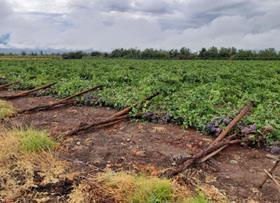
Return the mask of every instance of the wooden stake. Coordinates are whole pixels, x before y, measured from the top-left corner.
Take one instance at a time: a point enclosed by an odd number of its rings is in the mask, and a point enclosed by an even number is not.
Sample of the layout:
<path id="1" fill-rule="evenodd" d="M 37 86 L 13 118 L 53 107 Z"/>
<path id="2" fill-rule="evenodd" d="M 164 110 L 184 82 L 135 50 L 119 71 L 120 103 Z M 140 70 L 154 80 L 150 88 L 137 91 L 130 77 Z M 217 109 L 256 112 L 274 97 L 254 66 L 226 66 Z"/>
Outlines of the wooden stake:
<path id="1" fill-rule="evenodd" d="M 248 113 L 251 109 L 252 108 L 252 104 L 250 101 L 247 105 L 242 108 L 240 112 L 230 123 L 221 133 L 212 143 L 210 146 L 211 148 L 211 146 L 216 144 L 221 141 L 221 140 L 225 138 L 225 137 L 231 130 L 244 116 L 248 114 Z"/>
<path id="2" fill-rule="evenodd" d="M 277 167 L 280 161 L 280 160 L 277 160 L 273 166 L 269 171 L 270 174 L 274 174 L 273 173 Z M 259 186 L 260 190 L 261 189 L 269 177 L 267 174 L 264 179 Z"/>
<path id="3" fill-rule="evenodd" d="M 198 160 L 205 161 L 218 153 L 228 146 L 234 144 L 240 143 L 246 140 L 231 140 L 237 135 L 235 134 L 234 134 L 225 139 L 224 139 L 226 136 L 232 129 L 244 116 L 248 114 L 252 107 L 252 103 L 250 101 L 247 105 L 242 108 L 240 112 L 229 124 L 215 140 L 204 150 L 203 150 L 196 154 L 190 159 L 186 159 L 181 161 L 182 165 L 176 168 L 166 172 L 166 174 L 162 174 L 165 176 L 172 177 L 177 175 L 192 165 L 200 161 Z"/>
<path id="4" fill-rule="evenodd" d="M 278 155 L 267 154 L 266 157 L 272 159 L 276 161 L 279 161 L 280 160 L 280 156 L 279 155 L 277 156 Z"/>
<path id="5" fill-rule="evenodd" d="M 74 98 L 85 94 L 89 92 L 95 91 L 103 87 L 105 85 L 98 85 L 94 87 L 83 91 L 73 95 L 60 100 L 51 104 L 47 105 L 41 105 L 27 109 L 20 111 L 16 114 L 30 113 L 31 112 L 37 111 L 35 112 L 51 109 L 59 105 L 60 105 L 64 104 Z"/>
<path id="6" fill-rule="evenodd" d="M 220 148 L 213 152 L 209 154 L 200 160 L 199 163 L 202 163 L 206 161 L 220 152 L 227 147 L 229 146 L 227 145 L 221 147 Z"/>
<path id="7" fill-rule="evenodd" d="M 203 159 L 205 158 L 206 159 L 205 161 L 214 156 L 217 154 L 229 145 L 226 145 L 224 146 L 219 149 L 218 149 L 205 157 Z M 234 134 L 227 137 L 223 139 L 223 142 L 229 141 L 234 139 L 233 138 L 236 136 L 236 133 L 234 133 Z M 209 150 L 213 148 L 213 144 L 211 147 L 212 142 L 207 148 L 206 150 Z M 204 162 L 204 161 L 201 161 L 201 163 Z M 221 143 L 221 142 L 222 141 L 218 142 Z M 210 156 L 209 157 L 209 158 L 206 157 Z"/>
<path id="8" fill-rule="evenodd" d="M 140 102 L 133 105 L 133 107 L 128 107 L 114 114 L 107 119 L 106 119 L 102 121 L 90 124 L 87 124 L 84 126 L 76 128 L 66 133 L 65 136 L 69 136 L 77 134 L 82 131 L 85 131 L 95 127 L 105 125 L 116 122 L 120 120 L 123 120 L 127 118 L 129 113 L 133 108 L 134 107 L 139 107 L 146 101 L 148 101 L 155 97 L 159 95 L 159 92 L 156 92 L 150 96 L 145 98 Z"/>
<path id="9" fill-rule="evenodd" d="M 109 124 L 109 125 L 115 122 L 118 122 L 127 118 L 128 118 L 128 115 L 122 115 L 124 116 L 116 117 L 111 117 L 102 121 L 97 122 L 90 124 L 84 125 L 86 126 L 79 127 L 66 133 L 65 136 L 71 136 L 79 133 L 80 132 L 88 130 L 92 128 L 98 127 Z"/>
<path id="10" fill-rule="evenodd" d="M 0 90 L 3 90 L 13 85 L 18 83 L 18 81 L 12 83 L 1 85 L 0 86 Z"/>
<path id="11" fill-rule="evenodd" d="M 266 170 L 264 168 L 264 171 L 269 178 L 274 182 L 277 187 L 277 188 L 280 193 L 280 185 L 278 181 L 273 177 L 273 175 Z"/>
<path id="12" fill-rule="evenodd" d="M 180 166 L 176 168 L 165 172 L 166 173 L 162 176 L 173 177 L 184 171 L 188 168 L 196 163 L 202 158 L 216 150 L 226 145 L 230 145 L 237 144 L 242 142 L 242 140 L 228 140 L 226 141 L 220 142 L 214 145 L 210 148 L 209 147 L 205 150 L 203 150 L 189 158 L 185 160 L 183 160 L 183 164 Z"/>
<path id="13" fill-rule="evenodd" d="M 153 94 L 148 97 L 144 98 L 142 101 L 133 105 L 131 106 L 133 107 L 128 107 L 118 112 L 113 115 L 112 114 L 112 118 L 114 117 L 118 117 L 129 113 L 134 107 L 136 107 L 140 108 L 142 104 L 146 101 L 148 101 L 155 97 L 159 95 L 159 92 L 157 92 Z"/>
<path id="14" fill-rule="evenodd" d="M 52 84 L 48 84 L 38 88 L 36 88 L 32 90 L 27 91 L 13 95 L 1 96 L 0 95 L 0 99 L 9 99 L 7 100 L 15 99 L 20 97 L 24 97 L 29 95 L 30 94 L 40 90 L 46 89 L 56 84 L 57 83 L 50 83 Z"/>

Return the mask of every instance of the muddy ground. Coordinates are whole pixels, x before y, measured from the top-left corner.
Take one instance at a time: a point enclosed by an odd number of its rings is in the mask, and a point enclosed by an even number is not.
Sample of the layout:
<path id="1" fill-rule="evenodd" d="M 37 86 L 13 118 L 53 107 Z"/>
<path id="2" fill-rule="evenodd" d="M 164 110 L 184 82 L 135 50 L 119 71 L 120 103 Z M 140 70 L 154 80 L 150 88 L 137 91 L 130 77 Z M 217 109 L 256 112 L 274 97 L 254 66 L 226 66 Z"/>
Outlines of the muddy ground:
<path id="1" fill-rule="evenodd" d="M 133 120 L 129 120 L 110 127 L 80 134 L 80 135 L 66 138 L 61 142 L 61 146 L 56 153 L 60 157 L 73 163 L 72 171 L 79 172 L 84 178 L 88 175 L 92 176 L 97 172 L 101 171 L 108 167 L 116 171 L 125 170 L 155 174 L 162 170 L 174 166 L 177 160 L 195 153 L 204 148 L 207 144 L 211 142 L 212 138 L 201 134 L 191 129 L 183 129 L 178 126 L 170 124 L 156 124 Z M 247 202 L 247 200 L 255 200 L 261 202 L 280 202 L 280 195 L 274 185 L 269 180 L 264 186 L 262 190 L 256 189 L 257 185 L 264 179 L 264 169 L 269 169 L 273 164 L 273 160 L 266 158 L 265 152 L 240 146 L 232 146 L 225 150 L 219 155 L 194 169 L 190 169 L 180 176 L 177 180 L 182 184 L 191 185 L 195 187 L 206 183 L 215 186 L 222 193 L 227 196 L 230 201 L 241 202 Z M 53 110 L 21 115 L 11 119 L 12 123 L 19 126 L 31 126 L 49 131 L 51 135 L 57 138 L 64 132 L 72 129 L 84 123 L 96 121 L 107 118 L 117 111 L 108 108 L 100 107 L 71 106 Z M 24 109 L 42 104 L 46 104 L 55 101 L 55 98 L 45 97 L 25 97 L 11 101 L 17 109 Z M 273 174 L 280 175 L 280 168 Z M 6 93 L 2 91 L 1 94 Z"/>

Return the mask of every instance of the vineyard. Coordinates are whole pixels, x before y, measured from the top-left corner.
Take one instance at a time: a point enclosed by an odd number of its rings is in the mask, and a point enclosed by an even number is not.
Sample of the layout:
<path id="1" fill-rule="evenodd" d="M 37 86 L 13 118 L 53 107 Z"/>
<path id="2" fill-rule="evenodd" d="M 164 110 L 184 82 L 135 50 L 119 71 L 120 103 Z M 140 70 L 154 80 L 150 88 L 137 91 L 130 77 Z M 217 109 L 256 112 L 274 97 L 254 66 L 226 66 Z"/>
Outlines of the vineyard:
<path id="1" fill-rule="evenodd" d="M 198 202 L 239 202 L 255 200 L 262 202 L 278 202 L 280 188 L 276 177 L 280 175 L 279 166 L 280 114 L 280 61 L 205 61 L 102 59 L 91 58 L 79 60 L 67 60 L 58 58 L 36 57 L 2 58 L 0 60 L 0 138 L 0 192 L 0 202 L 19 200 L 30 202 L 34 200 L 57 202 L 175 202 L 189 203 Z"/>
<path id="2" fill-rule="evenodd" d="M 145 97 L 156 92 L 161 93 L 151 101 L 149 105 L 145 105 L 140 109 L 134 108 L 131 114 L 135 115 L 139 112 L 144 113 L 143 118 L 153 122 L 161 123 L 172 122 L 188 127 L 192 127 L 205 133 L 218 134 L 223 126 L 223 121 L 230 119 L 249 101 L 253 102 L 254 106 L 250 115 L 245 118 L 241 131 L 252 129 L 257 134 L 261 134 L 264 128 L 269 127 L 273 129 L 266 137 L 267 142 L 280 140 L 280 124 L 279 120 L 280 112 L 280 62 L 276 61 L 174 61 L 153 60 L 93 59 L 74 60 L 43 59 L 38 60 L 26 59 L 0 60 L 0 70 L 1 84 L 17 82 L 12 88 L 22 90 L 29 89 L 53 82 L 58 82 L 44 94 L 50 95 L 61 98 L 98 85 L 106 85 L 103 89 L 92 95 L 90 93 L 81 98 L 80 102 L 87 105 L 100 105 L 120 109 L 131 106 Z"/>

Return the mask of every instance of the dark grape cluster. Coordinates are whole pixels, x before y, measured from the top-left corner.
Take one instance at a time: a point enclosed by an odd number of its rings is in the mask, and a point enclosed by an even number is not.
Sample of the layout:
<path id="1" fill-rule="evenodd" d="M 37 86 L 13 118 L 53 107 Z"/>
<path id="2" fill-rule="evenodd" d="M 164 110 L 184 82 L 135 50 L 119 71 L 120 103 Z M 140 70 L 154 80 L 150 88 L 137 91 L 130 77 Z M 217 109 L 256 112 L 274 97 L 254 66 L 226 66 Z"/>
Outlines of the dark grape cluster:
<path id="1" fill-rule="evenodd" d="M 222 117 L 220 118 L 215 118 L 210 122 L 206 125 L 205 130 L 208 134 L 215 136 L 216 136 L 221 133 L 222 130 L 224 126 L 228 125 L 231 121 L 231 119 L 227 117 Z"/>
<path id="2" fill-rule="evenodd" d="M 46 90 L 42 90 L 32 93 L 33 96 L 38 97 L 42 96 L 46 96 L 50 95 L 51 89 L 44 89 Z"/>
<path id="3" fill-rule="evenodd" d="M 159 123 L 163 124 L 171 122 L 172 118 L 169 114 L 158 114 L 151 112 L 148 112 L 144 113 L 143 117 L 144 119 L 154 123 Z"/>
<path id="4" fill-rule="evenodd" d="M 82 96 L 80 100 L 79 100 L 81 104 L 90 106 L 95 104 L 97 99 L 98 98 L 94 95 L 90 93 L 86 93 L 88 94 L 83 95 L 83 98 Z"/>
<path id="5" fill-rule="evenodd" d="M 213 136 L 218 136 L 222 131 L 232 120 L 232 118 L 226 117 L 222 117 L 218 118 L 215 118 L 210 122 L 206 125 L 205 130 L 207 133 Z M 244 122 L 240 121 L 234 128 L 233 130 L 238 133 L 244 135 L 253 134 L 251 133 L 256 133 L 257 128 L 255 124 L 250 125 L 246 125 Z"/>
<path id="6" fill-rule="evenodd" d="M 7 79 L 5 78 L 0 77 L 0 85 L 6 84 L 7 83 Z"/>
<path id="7" fill-rule="evenodd" d="M 280 153 L 280 147 L 278 146 L 270 146 L 272 147 L 268 147 L 267 150 L 269 152 L 273 154 L 275 154 L 279 155 Z"/>
<path id="8" fill-rule="evenodd" d="M 256 124 L 251 124 L 253 125 L 244 126 L 240 126 L 240 130 L 243 135 L 248 135 L 249 134 L 256 133 L 257 129 Z"/>

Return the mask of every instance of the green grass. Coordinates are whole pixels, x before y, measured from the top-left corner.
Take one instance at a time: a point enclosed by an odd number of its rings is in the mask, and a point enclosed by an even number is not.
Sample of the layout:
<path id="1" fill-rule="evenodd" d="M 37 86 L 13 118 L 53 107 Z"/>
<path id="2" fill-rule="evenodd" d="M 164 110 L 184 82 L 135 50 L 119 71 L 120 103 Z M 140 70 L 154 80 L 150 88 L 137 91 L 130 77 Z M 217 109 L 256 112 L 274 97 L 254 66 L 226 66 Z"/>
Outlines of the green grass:
<path id="1" fill-rule="evenodd" d="M 131 202 L 139 203 L 143 202 L 152 203 L 166 202 L 171 200 L 172 196 L 172 185 L 170 181 L 166 180 L 159 179 L 154 177 L 150 178 L 143 177 L 139 176 L 141 177 L 136 177 L 134 181 L 137 188 L 135 192 L 133 194 L 131 198 Z"/>
<path id="2" fill-rule="evenodd" d="M 96 181 L 101 184 L 105 192 L 109 195 L 115 198 L 115 200 L 119 202 L 138 203 L 209 203 L 209 202 L 202 192 L 197 193 L 193 198 L 192 194 L 189 189 L 178 185 L 171 181 L 167 179 L 163 179 L 153 176 L 136 175 L 130 174 L 123 172 L 113 172 L 110 171 L 98 174 Z"/>
<path id="3" fill-rule="evenodd" d="M 176 192 L 175 187 L 171 181 L 166 179 L 161 179 L 156 177 L 132 175 L 122 172 L 114 173 L 116 172 L 108 172 L 100 174 L 97 179 L 99 183 L 101 182 L 106 191 L 115 197 L 117 201 L 133 203 L 152 203 L 173 202 L 177 202 L 177 199 L 183 199 L 182 195 Z"/>
<path id="4" fill-rule="evenodd" d="M 210 203 L 210 201 L 208 201 L 204 195 L 205 194 L 200 193 L 195 196 L 189 199 L 184 201 L 183 203 Z"/>
<path id="5" fill-rule="evenodd" d="M 8 102 L 1 100 L 0 101 L 0 119 L 2 119 L 13 114 L 15 111 L 13 105 Z"/>
<path id="6" fill-rule="evenodd" d="M 17 130 L 15 131 L 15 135 L 19 136 L 20 138 L 19 146 L 22 151 L 27 152 L 36 152 L 41 151 L 50 150 L 56 147 L 57 145 L 57 143 L 49 137 L 49 135 L 44 131 L 40 131 L 33 129 L 28 129 L 24 130 Z"/>

